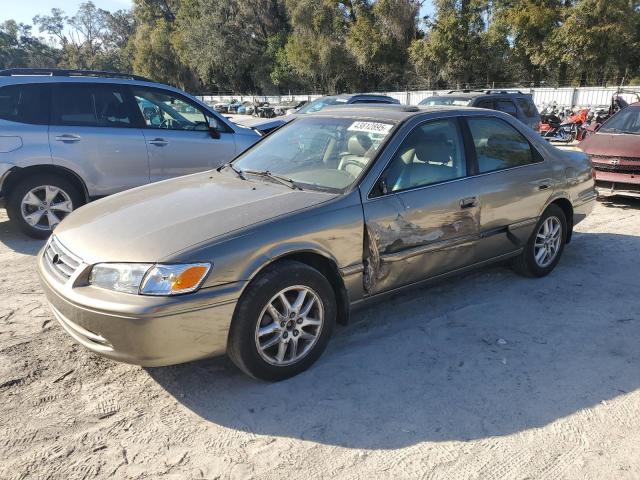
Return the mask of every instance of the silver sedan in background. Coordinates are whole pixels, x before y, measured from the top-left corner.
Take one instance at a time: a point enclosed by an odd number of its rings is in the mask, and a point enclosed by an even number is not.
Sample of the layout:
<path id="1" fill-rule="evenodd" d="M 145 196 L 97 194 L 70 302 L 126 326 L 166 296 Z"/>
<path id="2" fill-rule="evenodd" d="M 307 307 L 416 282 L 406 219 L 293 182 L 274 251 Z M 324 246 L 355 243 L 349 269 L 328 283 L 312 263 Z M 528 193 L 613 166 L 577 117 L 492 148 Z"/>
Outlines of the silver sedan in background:
<path id="1" fill-rule="evenodd" d="M 225 353 L 247 374 L 264 380 L 279 380 L 298 374 L 315 362 L 326 347 L 336 322 L 347 323 L 351 310 L 397 290 L 508 258 L 518 273 L 539 278 L 552 272 L 571 237 L 573 226 L 591 212 L 596 196 L 590 158 L 580 152 L 561 152 L 512 117 L 500 112 L 472 108 L 377 106 L 333 107 L 297 118 L 221 168 L 127 191 L 82 207 L 65 218 L 38 257 L 38 269 L 55 317 L 75 340 L 95 352 L 116 360 L 151 366 L 169 365 Z"/>

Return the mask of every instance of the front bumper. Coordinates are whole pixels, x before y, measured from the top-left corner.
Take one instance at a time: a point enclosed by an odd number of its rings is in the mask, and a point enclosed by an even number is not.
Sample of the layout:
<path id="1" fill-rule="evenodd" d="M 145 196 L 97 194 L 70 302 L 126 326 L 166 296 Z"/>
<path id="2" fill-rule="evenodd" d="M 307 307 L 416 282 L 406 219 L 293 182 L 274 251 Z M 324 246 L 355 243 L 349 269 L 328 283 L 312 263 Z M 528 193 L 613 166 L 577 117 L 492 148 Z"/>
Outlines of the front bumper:
<path id="1" fill-rule="evenodd" d="M 77 342 L 94 352 L 117 361 L 147 366 L 160 366 L 176 364 L 226 353 L 228 334 L 236 303 L 245 283 L 240 282 L 203 289 L 195 293 L 171 297 L 155 297 L 125 294 L 111 291 L 88 285 L 82 279 L 87 277 L 90 266 L 82 265 L 76 275 L 63 283 L 50 268 L 41 251 L 37 260 L 37 268 L 45 294 L 55 317 L 69 335 Z"/>
<path id="2" fill-rule="evenodd" d="M 596 187 L 599 195 L 604 196 L 617 195 L 631 197 L 640 198 L 640 175 L 614 172 L 596 171 Z"/>

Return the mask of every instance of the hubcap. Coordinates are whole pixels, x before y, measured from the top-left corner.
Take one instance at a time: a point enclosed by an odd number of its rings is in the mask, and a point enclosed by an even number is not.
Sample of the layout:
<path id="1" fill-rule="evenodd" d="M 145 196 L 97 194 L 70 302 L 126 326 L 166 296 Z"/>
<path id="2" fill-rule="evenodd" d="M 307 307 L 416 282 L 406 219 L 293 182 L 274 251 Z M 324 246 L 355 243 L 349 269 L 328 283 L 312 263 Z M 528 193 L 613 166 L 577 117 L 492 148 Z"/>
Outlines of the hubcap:
<path id="1" fill-rule="evenodd" d="M 537 231 L 534 247 L 534 255 L 536 263 L 539 267 L 544 268 L 548 266 L 554 261 L 558 254 L 562 239 L 562 228 L 560 220 L 556 216 L 551 216 L 545 220 Z"/>
<path id="2" fill-rule="evenodd" d="M 311 289 L 305 286 L 292 286 L 284 289 L 277 293 L 263 309 L 258 320 L 255 333 L 255 341 L 260 356 L 267 362 L 273 365 L 282 366 L 290 365 L 299 361 L 309 353 L 318 340 L 323 326 L 324 316 L 323 305 L 318 295 Z"/>
<path id="3" fill-rule="evenodd" d="M 48 185 L 43 185 L 31 189 L 23 198 L 21 202 L 21 213 L 25 222 L 31 226 L 39 230 L 50 231 L 73 210 L 73 206 L 70 196 L 63 190 L 57 187 Z"/>

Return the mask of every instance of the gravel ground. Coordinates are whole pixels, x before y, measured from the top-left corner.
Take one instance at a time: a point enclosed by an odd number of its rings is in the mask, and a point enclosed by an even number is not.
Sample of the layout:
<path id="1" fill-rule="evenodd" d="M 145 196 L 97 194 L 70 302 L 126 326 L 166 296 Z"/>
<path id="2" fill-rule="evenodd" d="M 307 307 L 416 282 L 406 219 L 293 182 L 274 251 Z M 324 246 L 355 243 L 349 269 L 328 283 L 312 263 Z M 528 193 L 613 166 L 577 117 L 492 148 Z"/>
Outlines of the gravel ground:
<path id="1" fill-rule="evenodd" d="M 165 368 L 145 369 L 104 360 L 73 344 L 48 311 L 34 272 L 34 255 L 42 243 L 25 238 L 10 227 L 3 210 L 0 217 L 0 479 L 46 478 L 293 479 L 325 478 L 378 479 L 640 479 L 640 323 L 638 279 L 640 268 L 640 202 L 599 203 L 593 215 L 580 225 L 558 268 L 547 279 L 522 279 L 501 265 L 405 294 L 357 314 L 350 326 L 339 328 L 325 355 L 310 371 L 283 383 L 267 384 L 249 380 L 222 358 Z"/>

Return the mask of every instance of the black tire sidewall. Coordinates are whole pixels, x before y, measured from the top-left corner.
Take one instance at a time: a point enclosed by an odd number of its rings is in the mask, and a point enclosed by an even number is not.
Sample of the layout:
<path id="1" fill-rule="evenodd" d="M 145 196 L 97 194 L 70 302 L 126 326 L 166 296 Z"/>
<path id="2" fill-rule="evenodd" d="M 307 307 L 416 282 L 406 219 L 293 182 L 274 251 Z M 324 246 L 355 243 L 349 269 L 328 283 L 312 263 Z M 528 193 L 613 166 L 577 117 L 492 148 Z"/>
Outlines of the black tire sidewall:
<path id="1" fill-rule="evenodd" d="M 228 352 L 232 361 L 246 373 L 255 378 L 268 381 L 279 381 L 296 375 L 307 369 L 320 357 L 327 345 L 334 329 L 337 309 L 334 291 L 327 279 L 317 270 L 303 263 L 292 261 L 283 261 L 269 267 L 254 280 L 250 284 L 238 302 L 229 333 Z M 293 365 L 277 366 L 268 363 L 259 355 L 255 341 L 255 331 L 260 314 L 269 301 L 281 290 L 294 285 L 301 285 L 311 288 L 319 297 L 323 304 L 324 320 L 320 337 L 310 352 L 301 360 Z"/>
<path id="2" fill-rule="evenodd" d="M 524 251 L 526 266 L 532 276 L 540 277 L 548 275 L 557 265 L 562 255 L 566 241 L 567 235 L 567 223 L 565 215 L 562 209 L 556 205 L 550 205 L 543 214 L 536 225 Z M 557 217 L 561 223 L 562 233 L 562 237 L 558 253 L 552 263 L 545 267 L 540 267 L 535 260 L 535 244 L 536 236 L 541 226 L 548 218 L 553 216 Z"/>
<path id="3" fill-rule="evenodd" d="M 21 211 L 21 202 L 25 195 L 32 189 L 40 186 L 49 185 L 59 188 L 65 192 L 71 200 L 73 211 L 82 205 L 82 196 L 71 182 L 60 176 L 53 174 L 36 174 L 22 180 L 12 188 L 8 196 L 7 207 L 8 216 L 24 233 L 32 237 L 41 239 L 49 237 L 52 232 L 34 228 L 23 219 Z"/>

